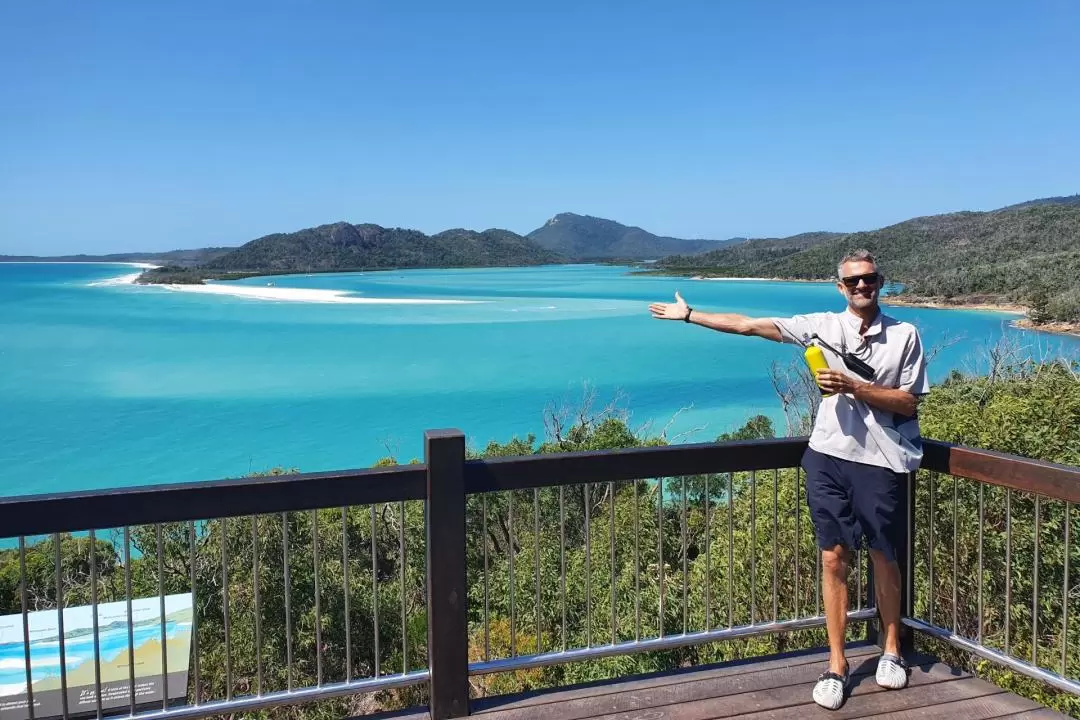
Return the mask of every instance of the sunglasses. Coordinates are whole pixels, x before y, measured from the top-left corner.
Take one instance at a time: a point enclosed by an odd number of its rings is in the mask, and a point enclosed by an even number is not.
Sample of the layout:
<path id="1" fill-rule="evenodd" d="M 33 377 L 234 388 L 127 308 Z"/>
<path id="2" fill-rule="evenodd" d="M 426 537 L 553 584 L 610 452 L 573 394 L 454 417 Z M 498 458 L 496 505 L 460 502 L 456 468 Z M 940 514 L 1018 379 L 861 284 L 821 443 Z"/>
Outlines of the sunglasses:
<path id="1" fill-rule="evenodd" d="M 841 278 L 841 281 L 847 289 L 856 289 L 861 280 L 868 286 L 875 286 L 881 281 L 882 277 L 880 273 L 875 272 L 866 274 Z"/>

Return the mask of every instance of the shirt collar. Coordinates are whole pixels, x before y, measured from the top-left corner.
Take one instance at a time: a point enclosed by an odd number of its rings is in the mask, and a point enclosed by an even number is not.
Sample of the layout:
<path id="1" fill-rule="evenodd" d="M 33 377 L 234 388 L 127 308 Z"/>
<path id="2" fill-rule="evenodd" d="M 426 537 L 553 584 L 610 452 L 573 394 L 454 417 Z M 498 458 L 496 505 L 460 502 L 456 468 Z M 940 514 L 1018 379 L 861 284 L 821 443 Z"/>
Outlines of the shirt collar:
<path id="1" fill-rule="evenodd" d="M 882 314 L 880 308 L 875 317 L 871 322 L 863 336 L 866 337 L 872 337 L 881 333 L 882 329 Z M 862 319 L 850 311 L 850 309 L 845 309 L 843 315 L 847 324 L 857 335 L 862 325 Z"/>

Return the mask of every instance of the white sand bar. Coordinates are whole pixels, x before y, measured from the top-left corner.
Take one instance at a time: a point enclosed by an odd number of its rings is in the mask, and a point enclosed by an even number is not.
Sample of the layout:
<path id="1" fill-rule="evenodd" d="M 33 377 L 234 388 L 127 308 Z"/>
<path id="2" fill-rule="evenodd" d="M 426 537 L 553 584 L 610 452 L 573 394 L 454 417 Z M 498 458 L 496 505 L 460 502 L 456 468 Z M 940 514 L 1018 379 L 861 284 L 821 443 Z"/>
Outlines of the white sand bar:
<path id="1" fill-rule="evenodd" d="M 268 286 L 264 287 L 247 285 L 217 284 L 189 285 L 168 284 L 160 286 L 174 291 L 242 297 L 254 299 L 301 302 L 356 304 L 435 305 L 466 304 L 477 304 L 485 301 L 447 299 L 409 298 L 367 298 L 350 295 L 348 291 L 325 289 L 293 288 Z"/>

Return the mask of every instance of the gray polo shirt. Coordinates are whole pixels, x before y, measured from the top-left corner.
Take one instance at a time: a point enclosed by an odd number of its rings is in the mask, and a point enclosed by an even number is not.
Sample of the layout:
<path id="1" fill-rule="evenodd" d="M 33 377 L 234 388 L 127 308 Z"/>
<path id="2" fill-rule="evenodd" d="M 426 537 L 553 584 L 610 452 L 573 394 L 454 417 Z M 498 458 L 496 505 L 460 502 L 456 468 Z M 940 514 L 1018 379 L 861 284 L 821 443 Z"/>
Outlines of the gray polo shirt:
<path id="1" fill-rule="evenodd" d="M 848 310 L 839 313 L 827 312 L 772 319 L 786 343 L 806 344 L 814 333 L 838 350 L 852 352 L 876 370 L 874 384 L 889 388 L 900 388 L 918 396 L 929 392 L 925 360 L 918 332 L 914 326 L 879 313 L 864 335 L 859 335 L 862 320 Z M 811 448 L 821 453 L 857 462 L 889 468 L 895 472 L 916 471 L 922 459 L 922 448 L 917 415 L 910 418 L 871 406 L 850 396 L 837 394 L 821 400 L 809 444 Z M 834 353 L 822 347 L 830 368 L 857 378 Z"/>

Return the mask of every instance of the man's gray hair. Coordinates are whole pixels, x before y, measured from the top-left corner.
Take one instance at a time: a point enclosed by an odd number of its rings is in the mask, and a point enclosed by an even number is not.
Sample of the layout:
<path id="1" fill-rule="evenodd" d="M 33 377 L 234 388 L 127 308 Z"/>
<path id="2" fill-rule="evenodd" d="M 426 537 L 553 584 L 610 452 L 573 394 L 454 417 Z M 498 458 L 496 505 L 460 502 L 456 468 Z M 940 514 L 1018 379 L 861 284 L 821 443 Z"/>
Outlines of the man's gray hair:
<path id="1" fill-rule="evenodd" d="M 859 249 L 851 252 L 841 259 L 838 265 L 838 277 L 843 277 L 843 266 L 848 263 L 853 262 L 868 262 L 873 264 L 876 270 L 878 270 L 877 262 L 874 256 L 870 251 L 863 249 Z"/>

